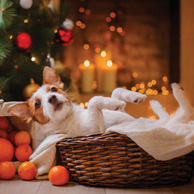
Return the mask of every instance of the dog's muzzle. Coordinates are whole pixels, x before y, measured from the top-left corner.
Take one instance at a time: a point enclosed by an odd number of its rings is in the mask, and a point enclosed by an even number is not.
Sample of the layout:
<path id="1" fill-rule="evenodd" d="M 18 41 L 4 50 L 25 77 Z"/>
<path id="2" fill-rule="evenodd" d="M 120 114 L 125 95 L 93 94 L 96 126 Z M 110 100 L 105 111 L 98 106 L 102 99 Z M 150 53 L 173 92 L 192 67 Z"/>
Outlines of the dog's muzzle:
<path id="1" fill-rule="evenodd" d="M 52 95 L 48 100 L 49 103 L 51 104 L 55 104 L 57 101 L 57 97 L 54 95 Z"/>

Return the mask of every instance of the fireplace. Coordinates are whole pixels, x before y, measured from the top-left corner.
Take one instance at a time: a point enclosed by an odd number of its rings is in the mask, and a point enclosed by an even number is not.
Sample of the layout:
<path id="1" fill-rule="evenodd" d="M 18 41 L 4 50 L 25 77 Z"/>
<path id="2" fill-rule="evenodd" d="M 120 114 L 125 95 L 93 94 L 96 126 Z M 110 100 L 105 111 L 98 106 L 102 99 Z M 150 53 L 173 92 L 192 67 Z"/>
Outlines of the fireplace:
<path id="1" fill-rule="evenodd" d="M 179 82 L 180 73 L 179 62 L 179 0 L 164 0 L 160 1 L 152 0 L 108 0 L 104 1 L 90 0 L 69 0 L 68 3 L 72 10 L 69 16 L 74 22 L 75 26 L 73 30 L 74 38 L 73 43 L 64 49 L 62 63 L 68 68 L 72 69 L 72 77 L 81 88 L 81 75 L 79 66 L 87 60 L 95 66 L 95 72 L 93 86 L 94 90 L 102 92 L 98 81 L 100 75 L 98 71 L 99 63 L 105 63 L 99 59 L 102 52 L 106 51 L 106 57 L 105 61 L 111 60 L 117 67 L 117 78 L 116 82 L 117 86 L 124 87 L 144 93 L 149 89 L 148 94 L 153 95 L 166 90 L 171 82 Z"/>

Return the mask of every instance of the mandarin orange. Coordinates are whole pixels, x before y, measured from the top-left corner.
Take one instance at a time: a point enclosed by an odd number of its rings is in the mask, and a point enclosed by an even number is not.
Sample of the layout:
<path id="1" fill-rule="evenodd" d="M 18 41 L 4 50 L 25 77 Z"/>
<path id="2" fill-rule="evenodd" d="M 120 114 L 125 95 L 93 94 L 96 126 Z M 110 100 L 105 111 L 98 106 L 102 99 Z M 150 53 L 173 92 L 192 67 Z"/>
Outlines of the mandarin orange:
<path id="1" fill-rule="evenodd" d="M 31 180 L 35 178 L 37 171 L 37 169 L 34 163 L 30 162 L 24 162 L 21 164 L 20 165 L 18 169 L 18 175 L 19 175 L 21 179 L 26 180 Z"/>
<path id="2" fill-rule="evenodd" d="M 2 138 L 0 138 L 0 162 L 5 161 L 11 161 L 13 159 L 14 153 L 14 148 L 11 142 L 6 139 Z"/>
<path id="3" fill-rule="evenodd" d="M 30 144 L 31 140 L 31 136 L 30 135 L 27 131 L 18 131 L 20 132 L 16 133 L 14 139 L 16 147 L 17 146 L 24 144 Z"/>
<path id="4" fill-rule="evenodd" d="M 22 144 L 24 145 L 19 145 L 15 150 L 15 156 L 18 161 L 22 162 L 29 161 L 29 158 L 32 153 L 32 149 L 30 145 L 26 144 Z"/>
<path id="5" fill-rule="evenodd" d="M 13 163 L 14 162 L 8 161 L 3 161 L 5 162 L 0 162 L 0 178 L 3 179 L 11 179 L 15 176 L 16 172 L 16 169 Z"/>
<path id="6" fill-rule="evenodd" d="M 62 166 L 55 166 L 51 168 L 48 175 L 50 182 L 54 185 L 63 185 L 67 183 L 69 179 L 69 174 L 66 168 Z"/>

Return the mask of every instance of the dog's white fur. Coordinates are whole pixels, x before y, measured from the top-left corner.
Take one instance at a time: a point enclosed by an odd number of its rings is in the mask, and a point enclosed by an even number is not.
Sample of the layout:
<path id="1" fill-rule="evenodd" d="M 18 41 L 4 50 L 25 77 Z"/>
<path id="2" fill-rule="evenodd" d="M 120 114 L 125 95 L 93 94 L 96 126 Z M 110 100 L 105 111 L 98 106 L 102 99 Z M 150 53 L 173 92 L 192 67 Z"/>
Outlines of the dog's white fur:
<path id="1" fill-rule="evenodd" d="M 146 97 L 146 95 L 120 88 L 115 89 L 110 97 L 94 96 L 89 102 L 88 107 L 89 108 L 85 109 L 78 105 L 72 102 L 66 93 L 62 91 L 63 87 L 63 83 L 61 82 L 60 78 L 52 68 L 45 67 L 43 74 L 43 85 L 33 94 L 31 98 L 22 104 L 18 104 L 10 108 L 9 111 L 11 114 L 29 123 L 31 120 L 35 120 L 42 124 L 42 128 L 44 132 L 47 136 L 51 134 L 60 133 L 66 134 L 68 137 L 72 137 L 84 135 L 88 135 L 96 133 L 103 133 L 109 127 L 113 125 L 125 122 L 133 121 L 135 119 L 124 111 L 126 103 L 124 102 L 139 103 L 143 102 Z M 37 108 L 34 108 L 36 101 L 40 103 Z"/>
<path id="2" fill-rule="evenodd" d="M 42 128 L 46 136 L 57 133 L 65 134 L 69 137 L 82 136 L 98 133 L 103 133 L 108 128 L 114 125 L 126 122 L 131 122 L 135 120 L 132 116 L 124 112 L 126 102 L 135 103 L 140 103 L 144 101 L 146 97 L 146 95 L 120 88 L 116 88 L 112 93 L 111 97 L 94 96 L 89 102 L 87 110 L 72 102 L 68 96 L 63 90 L 63 84 L 55 71 L 49 67 L 45 67 L 43 74 L 43 85 L 33 94 L 31 98 L 22 104 L 18 104 L 10 108 L 9 112 L 13 115 L 27 122 L 35 120 L 42 124 Z M 194 109 L 188 100 L 184 91 L 179 84 L 174 83 L 172 86 L 173 93 L 180 106 L 175 115 L 171 118 L 158 101 L 149 101 L 154 112 L 159 116 L 158 120 L 145 119 L 149 123 L 154 123 L 158 126 L 171 126 L 178 123 L 185 123 L 194 119 Z M 34 108 L 36 101 L 42 102 L 41 103 L 38 108 Z M 56 91 L 52 91 L 53 86 Z"/>

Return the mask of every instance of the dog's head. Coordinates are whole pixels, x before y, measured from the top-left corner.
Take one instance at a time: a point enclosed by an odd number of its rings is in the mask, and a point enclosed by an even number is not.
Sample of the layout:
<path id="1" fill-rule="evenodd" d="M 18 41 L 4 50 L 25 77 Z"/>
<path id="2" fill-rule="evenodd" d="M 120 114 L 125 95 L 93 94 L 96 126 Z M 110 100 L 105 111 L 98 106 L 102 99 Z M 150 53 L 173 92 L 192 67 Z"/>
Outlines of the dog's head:
<path id="1" fill-rule="evenodd" d="M 71 100 L 68 96 L 63 90 L 64 84 L 62 83 L 60 78 L 58 74 L 52 69 L 48 67 L 45 67 L 43 73 L 43 85 L 34 93 L 33 93 L 32 97 L 25 102 L 24 103 L 20 103 L 11 107 L 10 107 L 8 111 L 14 116 L 28 123 L 33 120 L 37 121 L 41 124 L 45 124 L 49 122 L 50 121 L 59 121 L 64 118 L 65 118 L 71 109 Z"/>

